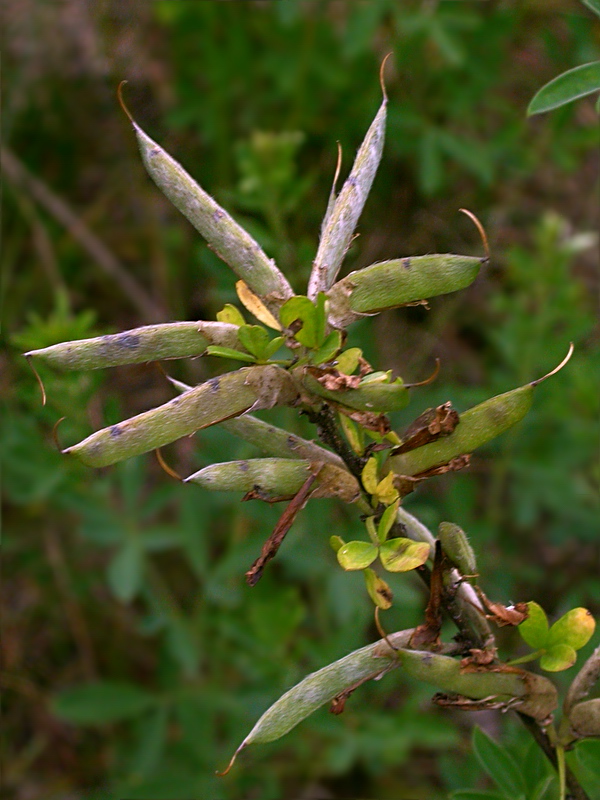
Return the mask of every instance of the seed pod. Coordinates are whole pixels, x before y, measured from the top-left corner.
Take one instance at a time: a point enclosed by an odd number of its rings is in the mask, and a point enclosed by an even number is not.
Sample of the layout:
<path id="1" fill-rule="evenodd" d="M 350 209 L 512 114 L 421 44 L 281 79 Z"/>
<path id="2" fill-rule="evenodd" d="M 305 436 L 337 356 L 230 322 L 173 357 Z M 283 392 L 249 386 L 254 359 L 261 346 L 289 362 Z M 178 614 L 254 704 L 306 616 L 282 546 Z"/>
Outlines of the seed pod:
<path id="1" fill-rule="evenodd" d="M 309 675 L 279 698 L 260 718 L 238 748 L 231 760 L 226 772 L 230 769 L 238 753 L 249 744 L 270 742 L 279 739 L 321 706 L 329 702 L 340 693 L 385 673 L 399 664 L 386 642 L 382 641 L 366 646 Z M 413 631 L 408 630 L 392 634 L 389 638 L 395 647 L 407 644 Z M 375 651 L 381 651 L 382 645 L 387 649 L 374 655 Z"/>
<path id="2" fill-rule="evenodd" d="M 413 677 L 433 685 L 441 691 L 455 693 L 475 700 L 492 697 L 499 701 L 510 702 L 516 698 L 522 701 L 514 706 L 518 711 L 541 721 L 546 719 L 557 706 L 558 697 L 556 687 L 547 678 L 513 667 L 505 667 L 501 665 L 492 665 L 486 669 L 480 667 L 472 669 L 462 668 L 459 660 L 432 652 L 402 649 L 397 651 L 403 670 Z"/>
<path id="3" fill-rule="evenodd" d="M 266 365 L 240 369 L 212 379 L 158 407 L 95 433 L 79 443 L 62 451 L 76 456 L 88 466 L 101 467 L 156 449 L 203 428 L 244 413 L 251 408 L 270 408 L 275 405 L 290 403 L 296 399 L 297 393 L 293 380 L 285 370 L 273 365 Z"/>
<path id="4" fill-rule="evenodd" d="M 490 399 L 470 409 L 462 414 L 458 425 L 450 435 L 411 451 L 391 458 L 390 463 L 393 470 L 398 474 L 411 476 L 419 474 L 435 466 L 446 464 L 456 457 L 474 450 L 502 433 L 523 418 L 532 405 L 533 389 L 531 385 L 526 385 Z"/>
<path id="5" fill-rule="evenodd" d="M 366 383 L 355 389 L 327 390 L 312 374 L 306 372 L 303 378 L 303 383 L 310 392 L 343 406 L 361 411 L 381 412 L 385 413 L 400 410 L 408 404 L 409 394 L 406 388 L 399 379 L 391 383 Z"/>
<path id="6" fill-rule="evenodd" d="M 201 234 L 215 251 L 258 296 L 262 298 L 268 308 L 276 313 L 279 306 L 293 294 L 291 287 L 272 259 L 268 258 L 256 241 L 209 195 L 197 184 L 185 170 L 140 128 L 123 105 L 135 131 L 143 161 L 150 176 L 167 197 Z"/>
<path id="7" fill-rule="evenodd" d="M 534 387 L 558 372 L 569 360 L 573 352 L 573 344 L 571 343 L 567 355 L 558 366 L 541 378 L 537 379 L 526 385 L 489 399 L 463 413 L 456 428 L 449 435 L 411 451 L 390 458 L 391 469 L 399 475 L 413 476 L 418 475 L 434 467 L 448 463 L 458 456 L 469 453 L 502 433 L 522 419 L 532 406 Z"/>
<path id="8" fill-rule="evenodd" d="M 439 526 L 439 538 L 441 542 L 443 552 L 458 569 L 462 575 L 474 575 L 477 571 L 476 558 L 473 550 L 464 531 L 457 525 L 447 522 L 442 522 Z"/>
<path id="9" fill-rule="evenodd" d="M 384 99 L 358 151 L 351 171 L 332 207 L 328 206 L 326 218 L 308 285 L 308 297 L 313 301 L 320 291 L 326 291 L 333 284 L 352 239 L 355 228 L 371 188 L 373 180 L 381 158 L 383 148 L 385 131 L 387 98 L 384 92 Z"/>
<path id="10" fill-rule="evenodd" d="M 104 368 L 156 360 L 173 359 L 197 356 L 203 353 L 209 345 L 240 348 L 237 336 L 237 326 L 225 323 L 197 321 L 193 322 L 179 322 L 144 326 L 120 333 L 61 343 L 25 353 L 25 357 L 38 359 L 52 366 L 67 370 Z"/>
<path id="11" fill-rule="evenodd" d="M 600 698 L 596 698 L 576 704 L 571 710 L 569 716 L 569 722 L 574 733 L 579 737 L 600 737 Z"/>
<path id="12" fill-rule="evenodd" d="M 295 495 L 301 488 L 311 474 L 316 472 L 316 489 L 311 493 L 311 498 L 326 497 L 338 497 L 347 502 L 352 502 L 360 495 L 360 489 L 356 480 L 346 469 L 329 464 L 320 464 L 320 468 L 310 461 L 279 458 L 259 458 L 253 459 L 213 464 L 204 468 L 188 477 L 185 481 L 195 483 L 212 490 L 248 492 L 255 490 L 268 496 L 277 497 Z"/>
<path id="13" fill-rule="evenodd" d="M 383 310 L 398 307 L 462 289 L 471 284 L 476 277 L 482 264 L 489 259 L 450 254 L 433 254 L 380 262 L 351 273 L 332 286 L 328 293 L 329 303 L 329 318 L 332 325 L 339 328 L 344 328 L 365 314 L 375 314 Z"/>

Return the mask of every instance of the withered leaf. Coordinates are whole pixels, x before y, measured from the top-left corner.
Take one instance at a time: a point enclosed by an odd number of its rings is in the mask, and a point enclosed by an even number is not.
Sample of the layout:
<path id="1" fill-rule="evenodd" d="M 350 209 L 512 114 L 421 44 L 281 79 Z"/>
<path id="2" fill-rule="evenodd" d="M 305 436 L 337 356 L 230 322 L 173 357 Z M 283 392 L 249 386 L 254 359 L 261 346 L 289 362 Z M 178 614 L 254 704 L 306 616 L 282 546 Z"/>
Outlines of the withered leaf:
<path id="1" fill-rule="evenodd" d="M 366 429 L 374 431 L 383 436 L 390 432 L 391 426 L 388 418 L 382 413 L 378 413 L 367 411 L 354 410 L 340 405 L 337 409 L 346 416 Z"/>
<path id="2" fill-rule="evenodd" d="M 520 602 L 508 607 L 500 603 L 491 601 L 486 597 L 482 590 L 478 588 L 477 591 L 480 598 L 486 609 L 489 613 L 487 616 L 495 622 L 500 627 L 509 625 L 516 626 L 520 625 L 529 616 L 529 609 L 528 604 L 524 602 Z"/>
<path id="3" fill-rule="evenodd" d="M 459 422 L 459 416 L 449 401 L 439 406 L 425 411 L 411 423 L 404 434 L 402 445 L 394 450 L 394 455 L 404 453 L 434 441 L 439 438 L 451 434 Z"/>
<path id="4" fill-rule="evenodd" d="M 486 666 L 492 663 L 496 659 L 497 653 L 495 648 L 485 649 L 471 648 L 469 651 L 470 655 L 461 660 L 461 669 L 465 669 L 471 665 Z"/>
<path id="5" fill-rule="evenodd" d="M 356 389 L 360 384 L 362 378 L 358 375 L 347 375 L 333 368 L 318 369 L 309 367 L 309 371 L 323 387 L 329 391 L 344 391 L 348 389 Z"/>
<path id="6" fill-rule="evenodd" d="M 311 496 L 317 475 L 311 474 L 283 513 L 273 531 L 262 547 L 261 554 L 246 573 L 246 581 L 251 586 L 255 586 L 261 576 L 265 566 L 276 554 L 298 513 L 306 504 Z"/>
<path id="7" fill-rule="evenodd" d="M 463 454 L 452 459 L 447 463 L 433 467 L 414 476 L 417 479 L 423 479 L 440 475 L 453 471 L 458 471 L 469 466 L 470 462 L 471 454 Z"/>
<path id="8" fill-rule="evenodd" d="M 416 628 L 410 640 L 410 647 L 416 649 L 423 649 L 434 650 L 438 648 L 440 643 L 439 637 L 442 623 L 443 568 L 444 557 L 440 541 L 436 540 L 433 566 L 430 581 L 430 594 L 425 613 L 425 622 Z"/>

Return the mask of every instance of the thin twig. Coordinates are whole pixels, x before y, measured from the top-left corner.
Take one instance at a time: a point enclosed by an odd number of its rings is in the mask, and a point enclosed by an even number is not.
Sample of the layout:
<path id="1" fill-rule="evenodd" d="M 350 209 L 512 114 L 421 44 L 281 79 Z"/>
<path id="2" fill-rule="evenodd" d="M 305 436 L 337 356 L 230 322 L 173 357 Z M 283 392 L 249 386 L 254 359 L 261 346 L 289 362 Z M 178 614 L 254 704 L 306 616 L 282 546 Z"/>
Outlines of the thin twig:
<path id="1" fill-rule="evenodd" d="M 17 156 L 8 147 L 1 147 L 0 152 L 0 159 L 4 175 L 19 188 L 26 191 L 53 217 L 68 230 L 70 234 L 83 248 L 103 272 L 111 277 L 120 287 L 124 294 L 141 315 L 145 322 L 157 322 L 165 320 L 165 311 L 130 274 L 103 242 L 97 237 L 69 205 L 52 190 L 39 178 L 31 174 Z"/>

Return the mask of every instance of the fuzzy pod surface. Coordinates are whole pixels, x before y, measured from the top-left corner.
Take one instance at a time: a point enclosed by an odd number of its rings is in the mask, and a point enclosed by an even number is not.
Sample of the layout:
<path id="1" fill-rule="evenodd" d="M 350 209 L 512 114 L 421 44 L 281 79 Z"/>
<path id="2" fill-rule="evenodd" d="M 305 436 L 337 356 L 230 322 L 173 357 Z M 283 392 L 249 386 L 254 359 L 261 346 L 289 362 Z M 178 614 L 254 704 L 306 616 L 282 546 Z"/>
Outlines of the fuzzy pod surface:
<path id="1" fill-rule="evenodd" d="M 376 383 L 366 384 L 355 389 L 327 390 L 318 380 L 307 372 L 302 380 L 307 389 L 311 392 L 321 397 L 352 409 L 360 411 L 379 412 L 387 413 L 403 409 L 409 403 L 409 393 L 406 387 L 400 383 Z"/>
<path id="2" fill-rule="evenodd" d="M 185 482 L 197 483 L 205 488 L 218 491 L 233 491 L 248 492 L 254 489 L 274 497 L 293 495 L 298 492 L 311 474 L 316 474 L 316 488 L 312 493 L 312 498 L 325 497 L 337 497 L 351 503 L 359 496 L 360 488 L 355 478 L 345 469 L 329 464 L 317 465 L 309 461 L 278 458 L 258 458 L 252 459 L 226 462 L 209 465 L 188 477 Z"/>
<path id="3" fill-rule="evenodd" d="M 531 408 L 533 397 L 533 385 L 526 385 L 489 399 L 463 413 L 458 424 L 451 434 L 414 450 L 390 458 L 391 467 L 396 474 L 414 476 L 433 467 L 446 464 L 456 457 L 469 453 L 502 433 L 522 419 Z"/>
<path id="4" fill-rule="evenodd" d="M 66 370 L 87 370 L 167 359 L 176 359 L 201 355 L 210 344 L 233 348 L 240 348 L 236 325 L 226 323 L 197 321 L 193 322 L 185 321 L 144 326 L 119 333 L 60 343 L 25 353 L 25 358 L 34 358 L 54 367 Z"/>
<path id="5" fill-rule="evenodd" d="M 436 296 L 460 290 L 470 285 L 476 278 L 482 265 L 487 262 L 486 258 L 447 254 L 433 254 L 383 261 L 351 273 L 332 286 L 328 294 L 330 320 L 334 326 L 343 328 L 366 314 L 374 314 L 381 311 L 424 300 Z"/>
<path id="6" fill-rule="evenodd" d="M 135 121 L 131 119 L 137 138 L 143 162 L 150 176 L 167 197 L 201 234 L 212 248 L 265 303 L 270 310 L 276 312 L 280 305 L 293 294 L 290 285 L 273 260 L 269 259 L 257 242 L 206 192 L 194 180 L 183 167 L 146 134 Z"/>
<path id="7" fill-rule="evenodd" d="M 333 284 L 352 239 L 355 228 L 371 188 L 382 155 L 385 133 L 387 99 L 384 94 L 383 101 L 358 151 L 351 171 L 340 192 L 328 209 L 325 219 L 319 244 L 308 285 L 308 297 L 314 301 L 320 291 L 326 291 Z"/>
<path id="8" fill-rule="evenodd" d="M 63 453 L 75 456 L 88 466 L 101 467 L 153 450 L 230 417 L 238 416 L 251 408 L 270 408 L 275 405 L 293 402 L 297 396 L 297 389 L 291 377 L 285 370 L 273 365 L 244 368 L 216 377 L 176 397 L 162 405 L 112 426 L 100 430 L 74 446 L 64 449 Z"/>

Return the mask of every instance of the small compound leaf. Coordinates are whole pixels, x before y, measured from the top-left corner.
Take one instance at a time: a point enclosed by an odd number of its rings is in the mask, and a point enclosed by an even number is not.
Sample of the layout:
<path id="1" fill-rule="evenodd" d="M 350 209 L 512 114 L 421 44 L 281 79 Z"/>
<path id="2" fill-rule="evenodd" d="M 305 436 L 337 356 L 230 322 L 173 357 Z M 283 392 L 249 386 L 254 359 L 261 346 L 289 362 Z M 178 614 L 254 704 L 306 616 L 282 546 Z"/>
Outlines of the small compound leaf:
<path id="1" fill-rule="evenodd" d="M 281 330 L 281 326 L 262 301 L 248 286 L 242 279 L 235 284 L 236 292 L 241 302 L 247 310 L 261 322 L 274 330 Z"/>
<path id="2" fill-rule="evenodd" d="M 577 650 L 581 649 L 589 641 L 595 630 L 595 621 L 590 611 L 581 607 L 570 610 L 552 625 L 548 633 L 547 644 L 548 647 L 558 644 L 565 644 Z"/>
<path id="3" fill-rule="evenodd" d="M 100 681 L 66 689 L 52 699 L 52 711 L 59 718 L 73 724 L 84 725 L 97 725 L 116 722 L 137 716 L 159 702 L 159 698 L 135 685 L 129 683 L 108 681 Z"/>
<path id="4" fill-rule="evenodd" d="M 336 535 L 332 535 L 329 540 L 329 544 L 336 554 L 340 549 L 345 543 L 345 542 L 340 536 Z"/>
<path id="5" fill-rule="evenodd" d="M 339 414 L 338 417 L 339 423 L 349 444 L 354 452 L 360 456 L 364 450 L 364 439 L 361 428 L 354 423 L 349 417 L 344 414 Z"/>
<path id="6" fill-rule="evenodd" d="M 252 354 L 258 358 L 262 358 L 262 353 L 269 343 L 270 339 L 268 334 L 264 327 L 257 325 L 244 325 L 239 328 L 238 337 L 241 344 Z"/>
<path id="7" fill-rule="evenodd" d="M 386 610 L 392 606 L 393 596 L 392 592 L 388 584 L 371 569 L 367 568 L 364 572 L 366 587 L 369 595 L 377 607 Z"/>
<path id="8" fill-rule="evenodd" d="M 377 487 L 379 482 L 378 477 L 378 463 L 375 457 L 369 458 L 364 467 L 361 474 L 361 478 L 363 486 L 368 493 L 373 495 L 377 492 Z"/>
<path id="9" fill-rule="evenodd" d="M 378 552 L 377 547 L 371 543 L 355 540 L 343 545 L 337 552 L 338 563 L 346 570 L 357 570 L 366 568 L 376 559 Z"/>
<path id="10" fill-rule="evenodd" d="M 209 346 L 206 351 L 207 355 L 210 355 L 225 358 L 229 358 L 250 363 L 254 363 L 256 360 L 255 356 L 232 348 L 216 346 Z"/>
<path id="11" fill-rule="evenodd" d="M 561 74 L 541 88 L 532 99 L 527 110 L 529 116 L 551 110 L 600 90 L 600 60 L 576 67 Z"/>
<path id="12" fill-rule="evenodd" d="M 384 542 L 380 547 L 380 560 L 385 569 L 391 572 L 403 572 L 412 570 L 424 564 L 427 560 L 430 554 L 430 549 L 429 544 L 422 542 L 414 542 L 413 540 L 405 538 L 396 538 Z"/>
<path id="13" fill-rule="evenodd" d="M 338 371 L 347 375 L 353 374 L 357 368 L 360 362 L 362 356 L 362 352 L 360 348 L 354 347 L 355 348 L 350 348 L 342 352 L 337 358 L 337 367 Z"/>
<path id="14" fill-rule="evenodd" d="M 301 327 L 294 333 L 294 338 L 306 347 L 314 349 L 320 346 L 319 335 L 319 328 L 317 308 L 308 297 L 298 295 L 291 298 L 281 307 L 280 314 L 280 321 L 284 328 L 288 328 L 295 323 Z"/>
<path id="15" fill-rule="evenodd" d="M 275 337 L 274 339 L 270 340 L 264 349 L 261 356 L 261 360 L 265 361 L 271 358 L 284 343 L 285 341 L 284 337 Z"/>
<path id="16" fill-rule="evenodd" d="M 396 502 L 399 496 L 398 491 L 394 484 L 396 475 L 392 472 L 389 472 L 387 476 L 378 483 L 375 494 L 379 502 L 383 503 L 385 505 L 389 505 Z"/>
<path id="17" fill-rule="evenodd" d="M 507 750 L 501 746 L 479 728 L 477 726 L 473 729 L 472 742 L 474 752 L 482 767 L 489 775 L 506 797 L 517 799 L 526 795 L 526 788 L 524 778 L 517 764 Z"/>
<path id="18" fill-rule="evenodd" d="M 378 540 L 381 543 L 385 542 L 390 531 L 396 520 L 398 508 L 399 508 L 399 499 L 396 499 L 394 503 L 385 510 L 380 520 L 377 531 Z"/>
<path id="19" fill-rule="evenodd" d="M 575 649 L 565 644 L 556 644 L 548 649 L 540 659 L 540 667 L 546 671 L 553 672 L 562 671 L 569 668 L 575 664 L 577 657 Z"/>
<path id="20" fill-rule="evenodd" d="M 220 322 L 233 324 L 239 327 L 246 324 L 244 317 L 239 310 L 231 304 L 226 304 L 223 309 L 216 314 L 216 319 Z"/>
<path id="21" fill-rule="evenodd" d="M 330 362 L 335 356 L 341 348 L 342 337 L 341 332 L 337 330 L 333 330 L 325 339 L 323 343 L 314 354 L 311 360 L 313 364 L 320 364 Z"/>
<path id="22" fill-rule="evenodd" d="M 519 632 L 526 643 L 535 650 L 541 649 L 545 647 L 547 642 L 549 627 L 547 617 L 545 611 L 534 600 L 527 603 L 529 614 L 527 618 L 519 626 Z"/>

